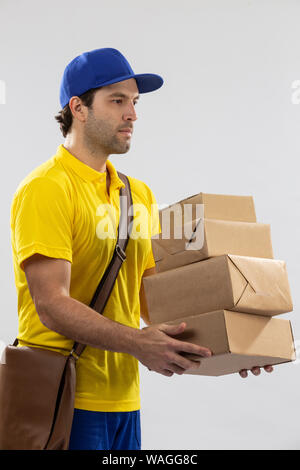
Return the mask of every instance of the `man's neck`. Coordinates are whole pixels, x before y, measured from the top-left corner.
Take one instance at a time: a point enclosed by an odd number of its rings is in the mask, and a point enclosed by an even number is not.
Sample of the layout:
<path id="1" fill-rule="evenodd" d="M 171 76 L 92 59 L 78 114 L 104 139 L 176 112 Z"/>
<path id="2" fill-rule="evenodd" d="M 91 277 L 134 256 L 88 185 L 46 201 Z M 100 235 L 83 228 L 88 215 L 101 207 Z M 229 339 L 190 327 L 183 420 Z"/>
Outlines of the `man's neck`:
<path id="1" fill-rule="evenodd" d="M 110 155 L 99 155 L 99 152 L 97 155 L 90 150 L 80 142 L 72 137 L 68 136 L 65 141 L 63 145 L 71 154 L 84 163 L 97 171 L 102 172 L 106 172 L 106 162 L 109 156 Z"/>
<path id="2" fill-rule="evenodd" d="M 110 189 L 110 175 L 106 165 L 106 161 L 108 157 L 99 158 L 94 156 L 85 148 L 82 145 L 76 144 L 70 139 L 67 138 L 62 146 L 67 150 L 76 158 L 97 171 L 102 172 L 106 172 L 106 185 L 107 193 L 110 197 L 109 187 Z"/>

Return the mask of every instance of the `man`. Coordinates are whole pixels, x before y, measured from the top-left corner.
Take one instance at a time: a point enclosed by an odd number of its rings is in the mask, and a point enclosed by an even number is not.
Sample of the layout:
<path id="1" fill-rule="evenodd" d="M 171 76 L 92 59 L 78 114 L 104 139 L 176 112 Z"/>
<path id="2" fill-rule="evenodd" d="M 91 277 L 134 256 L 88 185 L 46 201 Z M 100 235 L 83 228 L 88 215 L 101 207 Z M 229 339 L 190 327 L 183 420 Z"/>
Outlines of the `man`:
<path id="1" fill-rule="evenodd" d="M 176 336 L 184 330 L 185 323 L 175 326 L 163 324 L 139 328 L 140 313 L 149 326 L 142 288 L 142 277 L 155 273 L 155 264 L 151 248 L 151 237 L 160 231 L 157 212 L 151 210 L 156 204 L 155 198 L 148 185 L 133 177 L 129 177 L 134 209 L 133 233 L 143 235 L 130 237 L 126 250 L 127 257 L 121 268 L 102 316 L 88 306 L 113 253 L 119 213 L 119 189 L 124 185 L 108 157 L 112 154 L 120 154 L 128 152 L 137 115 L 135 107 L 140 94 L 158 89 L 164 83 L 160 76 L 152 74 L 135 75 L 125 57 L 117 49 L 103 48 L 80 54 L 65 68 L 60 90 L 61 112 L 56 117 L 66 141 L 59 146 L 55 155 L 31 172 L 19 185 L 13 199 L 11 213 L 12 246 L 16 285 L 18 294 L 19 330 L 18 338 L 20 345 L 49 348 L 67 354 L 75 341 L 88 345 L 77 362 L 77 380 L 74 417 L 69 449 L 141 449 L 139 378 L 138 361 L 151 370 L 167 376 L 181 374 L 188 368 L 199 367 L 199 363 L 187 359 L 180 353 L 187 352 L 207 357 L 212 353 L 206 348 L 177 340 Z"/>

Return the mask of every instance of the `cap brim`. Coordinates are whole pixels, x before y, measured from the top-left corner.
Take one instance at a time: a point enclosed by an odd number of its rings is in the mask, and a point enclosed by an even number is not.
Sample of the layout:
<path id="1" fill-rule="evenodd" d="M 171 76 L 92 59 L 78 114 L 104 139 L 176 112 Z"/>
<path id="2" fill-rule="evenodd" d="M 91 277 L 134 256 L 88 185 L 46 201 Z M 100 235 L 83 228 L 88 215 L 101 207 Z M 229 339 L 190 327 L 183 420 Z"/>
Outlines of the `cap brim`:
<path id="1" fill-rule="evenodd" d="M 162 77 L 156 74 L 145 73 L 147 74 L 138 74 L 128 75 L 121 77 L 116 78 L 118 79 L 112 79 L 106 82 L 99 84 L 99 88 L 100 87 L 116 83 L 133 78 L 135 78 L 138 86 L 139 93 L 147 93 L 155 90 L 159 88 L 163 85 L 164 81 Z"/>
<path id="2" fill-rule="evenodd" d="M 155 90 L 160 88 L 163 85 L 164 81 L 162 77 L 156 74 L 153 74 L 148 73 L 144 74 L 137 74 L 132 78 L 135 78 L 137 82 L 138 90 L 139 88 L 139 93 L 147 93 Z"/>

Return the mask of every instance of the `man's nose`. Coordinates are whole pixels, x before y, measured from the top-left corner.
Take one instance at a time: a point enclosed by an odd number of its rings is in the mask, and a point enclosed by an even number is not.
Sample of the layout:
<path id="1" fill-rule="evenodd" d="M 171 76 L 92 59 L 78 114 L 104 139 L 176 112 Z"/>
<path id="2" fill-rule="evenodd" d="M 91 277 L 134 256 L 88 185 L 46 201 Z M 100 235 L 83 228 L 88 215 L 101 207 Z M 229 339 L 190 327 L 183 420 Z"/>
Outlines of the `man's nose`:
<path id="1" fill-rule="evenodd" d="M 131 103 L 132 104 L 129 104 L 127 109 L 125 113 L 124 114 L 124 119 L 127 120 L 129 119 L 133 121 L 137 120 L 137 115 L 135 107 L 135 105 Z"/>

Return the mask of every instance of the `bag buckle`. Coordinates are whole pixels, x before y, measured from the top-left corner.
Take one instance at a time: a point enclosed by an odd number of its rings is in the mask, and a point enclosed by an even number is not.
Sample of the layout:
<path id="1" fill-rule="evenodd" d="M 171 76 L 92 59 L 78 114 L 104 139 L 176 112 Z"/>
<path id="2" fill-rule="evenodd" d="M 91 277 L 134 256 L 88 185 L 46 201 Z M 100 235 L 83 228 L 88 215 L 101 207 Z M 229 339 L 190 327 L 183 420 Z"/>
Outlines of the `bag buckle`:
<path id="1" fill-rule="evenodd" d="M 73 348 L 70 353 L 70 356 L 71 354 L 74 358 L 76 362 L 79 358 L 79 357 L 75 351 L 74 348 Z"/>
<path id="2" fill-rule="evenodd" d="M 122 248 L 117 244 L 116 245 L 115 250 L 117 254 L 123 263 L 123 260 L 124 262 L 126 258 L 126 254 Z"/>

